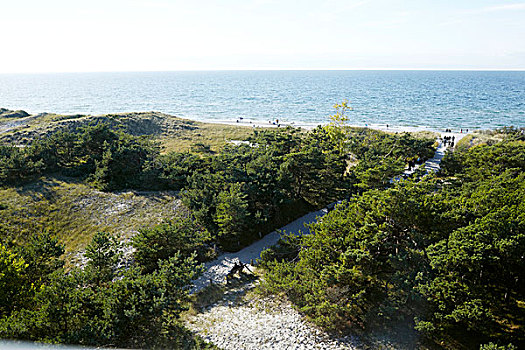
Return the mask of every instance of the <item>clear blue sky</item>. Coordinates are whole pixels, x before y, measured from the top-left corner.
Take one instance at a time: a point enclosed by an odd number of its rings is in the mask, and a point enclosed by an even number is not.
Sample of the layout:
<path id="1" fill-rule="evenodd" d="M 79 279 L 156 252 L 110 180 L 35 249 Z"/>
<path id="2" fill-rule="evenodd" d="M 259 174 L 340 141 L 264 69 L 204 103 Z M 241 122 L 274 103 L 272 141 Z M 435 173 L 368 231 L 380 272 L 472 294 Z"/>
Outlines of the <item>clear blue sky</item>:
<path id="1" fill-rule="evenodd" d="M 525 69 L 525 1 L 501 0 L 296 0 L 83 0 L 7 0 L 0 3 L 0 73 L 34 72 L 204 70 L 223 69 L 520 69 Z"/>

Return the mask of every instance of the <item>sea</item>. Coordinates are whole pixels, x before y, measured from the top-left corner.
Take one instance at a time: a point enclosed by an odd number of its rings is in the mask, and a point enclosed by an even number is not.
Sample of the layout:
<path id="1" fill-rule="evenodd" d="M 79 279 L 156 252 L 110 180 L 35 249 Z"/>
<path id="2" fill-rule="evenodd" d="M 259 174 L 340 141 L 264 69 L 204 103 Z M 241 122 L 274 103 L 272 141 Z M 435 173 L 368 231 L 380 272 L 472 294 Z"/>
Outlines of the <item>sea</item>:
<path id="1" fill-rule="evenodd" d="M 158 111 L 184 118 L 208 122 L 270 124 L 277 122 L 284 125 L 311 126 L 328 123 L 330 115 L 335 113 L 334 105 L 348 99 L 352 110 L 347 113 L 350 125 L 428 130 L 459 129 L 492 129 L 506 126 L 525 127 L 525 71 L 347 71 L 195 71 L 25 74 L 0 74 L 0 107 L 24 110 L 32 114 L 45 112 L 63 114 L 101 114 L 143 111 Z"/>

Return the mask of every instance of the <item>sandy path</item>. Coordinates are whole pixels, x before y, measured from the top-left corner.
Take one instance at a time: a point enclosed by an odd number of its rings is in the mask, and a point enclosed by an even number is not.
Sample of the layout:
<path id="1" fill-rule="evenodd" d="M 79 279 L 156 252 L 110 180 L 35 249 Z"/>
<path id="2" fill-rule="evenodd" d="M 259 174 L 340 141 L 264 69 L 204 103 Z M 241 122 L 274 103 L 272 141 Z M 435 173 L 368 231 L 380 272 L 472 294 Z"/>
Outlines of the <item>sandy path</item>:
<path id="1" fill-rule="evenodd" d="M 199 278 L 194 281 L 194 286 L 191 290 L 192 293 L 196 292 L 207 286 L 212 282 L 216 284 L 225 282 L 226 275 L 237 261 L 239 261 L 245 264 L 249 264 L 259 258 L 262 251 L 275 245 L 278 241 L 281 235 L 278 231 L 282 230 L 296 235 L 309 233 L 309 229 L 304 225 L 314 222 L 320 217 L 327 213 L 327 209 L 322 209 L 317 211 L 309 213 L 286 225 L 279 230 L 271 232 L 258 241 L 238 252 L 232 253 L 226 253 L 220 256 L 215 260 L 205 264 L 205 272 Z"/>
<path id="2" fill-rule="evenodd" d="M 427 174 L 431 172 L 436 172 L 439 170 L 441 161 L 443 158 L 447 149 L 451 148 L 449 145 L 445 146 L 441 140 L 433 158 L 428 160 L 425 163 L 425 169 L 427 170 Z M 455 140 L 455 145 L 464 137 L 468 134 L 462 133 L 441 133 L 442 140 L 444 136 L 454 136 Z"/>

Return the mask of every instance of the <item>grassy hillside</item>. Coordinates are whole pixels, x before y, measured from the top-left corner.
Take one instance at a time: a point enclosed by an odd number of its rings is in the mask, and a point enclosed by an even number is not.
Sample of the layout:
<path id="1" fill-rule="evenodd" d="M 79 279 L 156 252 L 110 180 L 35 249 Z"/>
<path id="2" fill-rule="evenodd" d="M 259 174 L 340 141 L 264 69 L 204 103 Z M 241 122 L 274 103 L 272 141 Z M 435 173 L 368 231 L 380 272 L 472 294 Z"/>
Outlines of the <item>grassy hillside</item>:
<path id="1" fill-rule="evenodd" d="M 152 226 L 172 217 L 183 209 L 175 191 L 162 192 L 152 191 L 103 192 L 95 189 L 79 179 L 51 175 L 21 186 L 0 188 L 0 225 L 13 240 L 20 241 L 29 233 L 46 229 L 55 232 L 60 240 L 66 245 L 66 255 L 72 258 L 75 252 L 83 249 L 97 231 L 107 231 L 121 238 L 128 237 L 142 226 Z M 116 130 L 121 130 L 134 136 L 148 136 L 160 144 L 162 154 L 173 151 L 184 152 L 217 152 L 232 139 L 244 139 L 253 132 L 249 127 L 202 123 L 178 118 L 161 113 L 153 112 L 118 114 L 98 116 L 72 115 L 62 115 L 45 113 L 31 116 L 23 111 L 12 111 L 1 108 L 0 125 L 0 142 L 9 145 L 17 144 L 23 146 L 31 144 L 34 140 L 43 139 L 64 130 L 71 131 L 90 124 L 106 123 Z"/>
<path id="2" fill-rule="evenodd" d="M 140 228 L 151 226 L 171 217 L 181 210 L 181 205 L 174 192 L 135 192 L 107 193 L 96 190 L 86 185 L 67 178 L 43 178 L 35 182 L 23 186 L 4 188 L 0 189 L 0 221 L 9 228 L 16 228 L 12 234 L 12 238 L 16 240 L 23 240 L 26 233 L 41 230 L 45 227 L 55 232 L 60 240 L 66 245 L 66 254 L 72 253 L 86 245 L 97 231 L 107 231 L 119 237 L 127 237 Z"/>
<path id="3" fill-rule="evenodd" d="M 10 118 L 0 116 L 0 142 L 13 143 L 23 145 L 30 144 L 33 140 L 43 138 L 62 130 L 71 131 L 90 124 L 107 123 L 114 129 L 123 131 L 134 136 L 150 136 L 161 143 L 164 152 L 175 151 L 183 152 L 208 148 L 215 153 L 230 140 L 244 139 L 253 132 L 249 126 L 238 126 L 204 123 L 179 118 L 167 114 L 156 112 L 147 112 L 111 114 L 97 116 L 81 115 L 64 115 L 45 113 L 29 117 L 24 111 L 9 111 L 5 110 L 4 114 Z"/>

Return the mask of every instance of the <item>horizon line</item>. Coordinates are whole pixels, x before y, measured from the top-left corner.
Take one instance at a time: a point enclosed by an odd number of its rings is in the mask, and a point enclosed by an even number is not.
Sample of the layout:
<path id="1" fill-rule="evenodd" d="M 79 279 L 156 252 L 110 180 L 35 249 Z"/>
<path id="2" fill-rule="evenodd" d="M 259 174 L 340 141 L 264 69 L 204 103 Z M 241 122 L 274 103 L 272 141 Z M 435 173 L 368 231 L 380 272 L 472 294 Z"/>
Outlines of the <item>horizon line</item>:
<path id="1" fill-rule="evenodd" d="M 72 74 L 95 73 L 156 73 L 179 72 L 217 72 L 222 71 L 226 72 L 243 71 L 473 71 L 516 72 L 521 72 L 525 71 L 525 68 L 390 68 L 378 67 L 376 68 L 292 68 L 256 68 L 246 69 L 242 68 L 238 69 L 184 69 L 162 70 L 105 70 L 71 71 L 36 71 L 14 72 L 0 72 L 0 75 L 37 74 Z"/>

